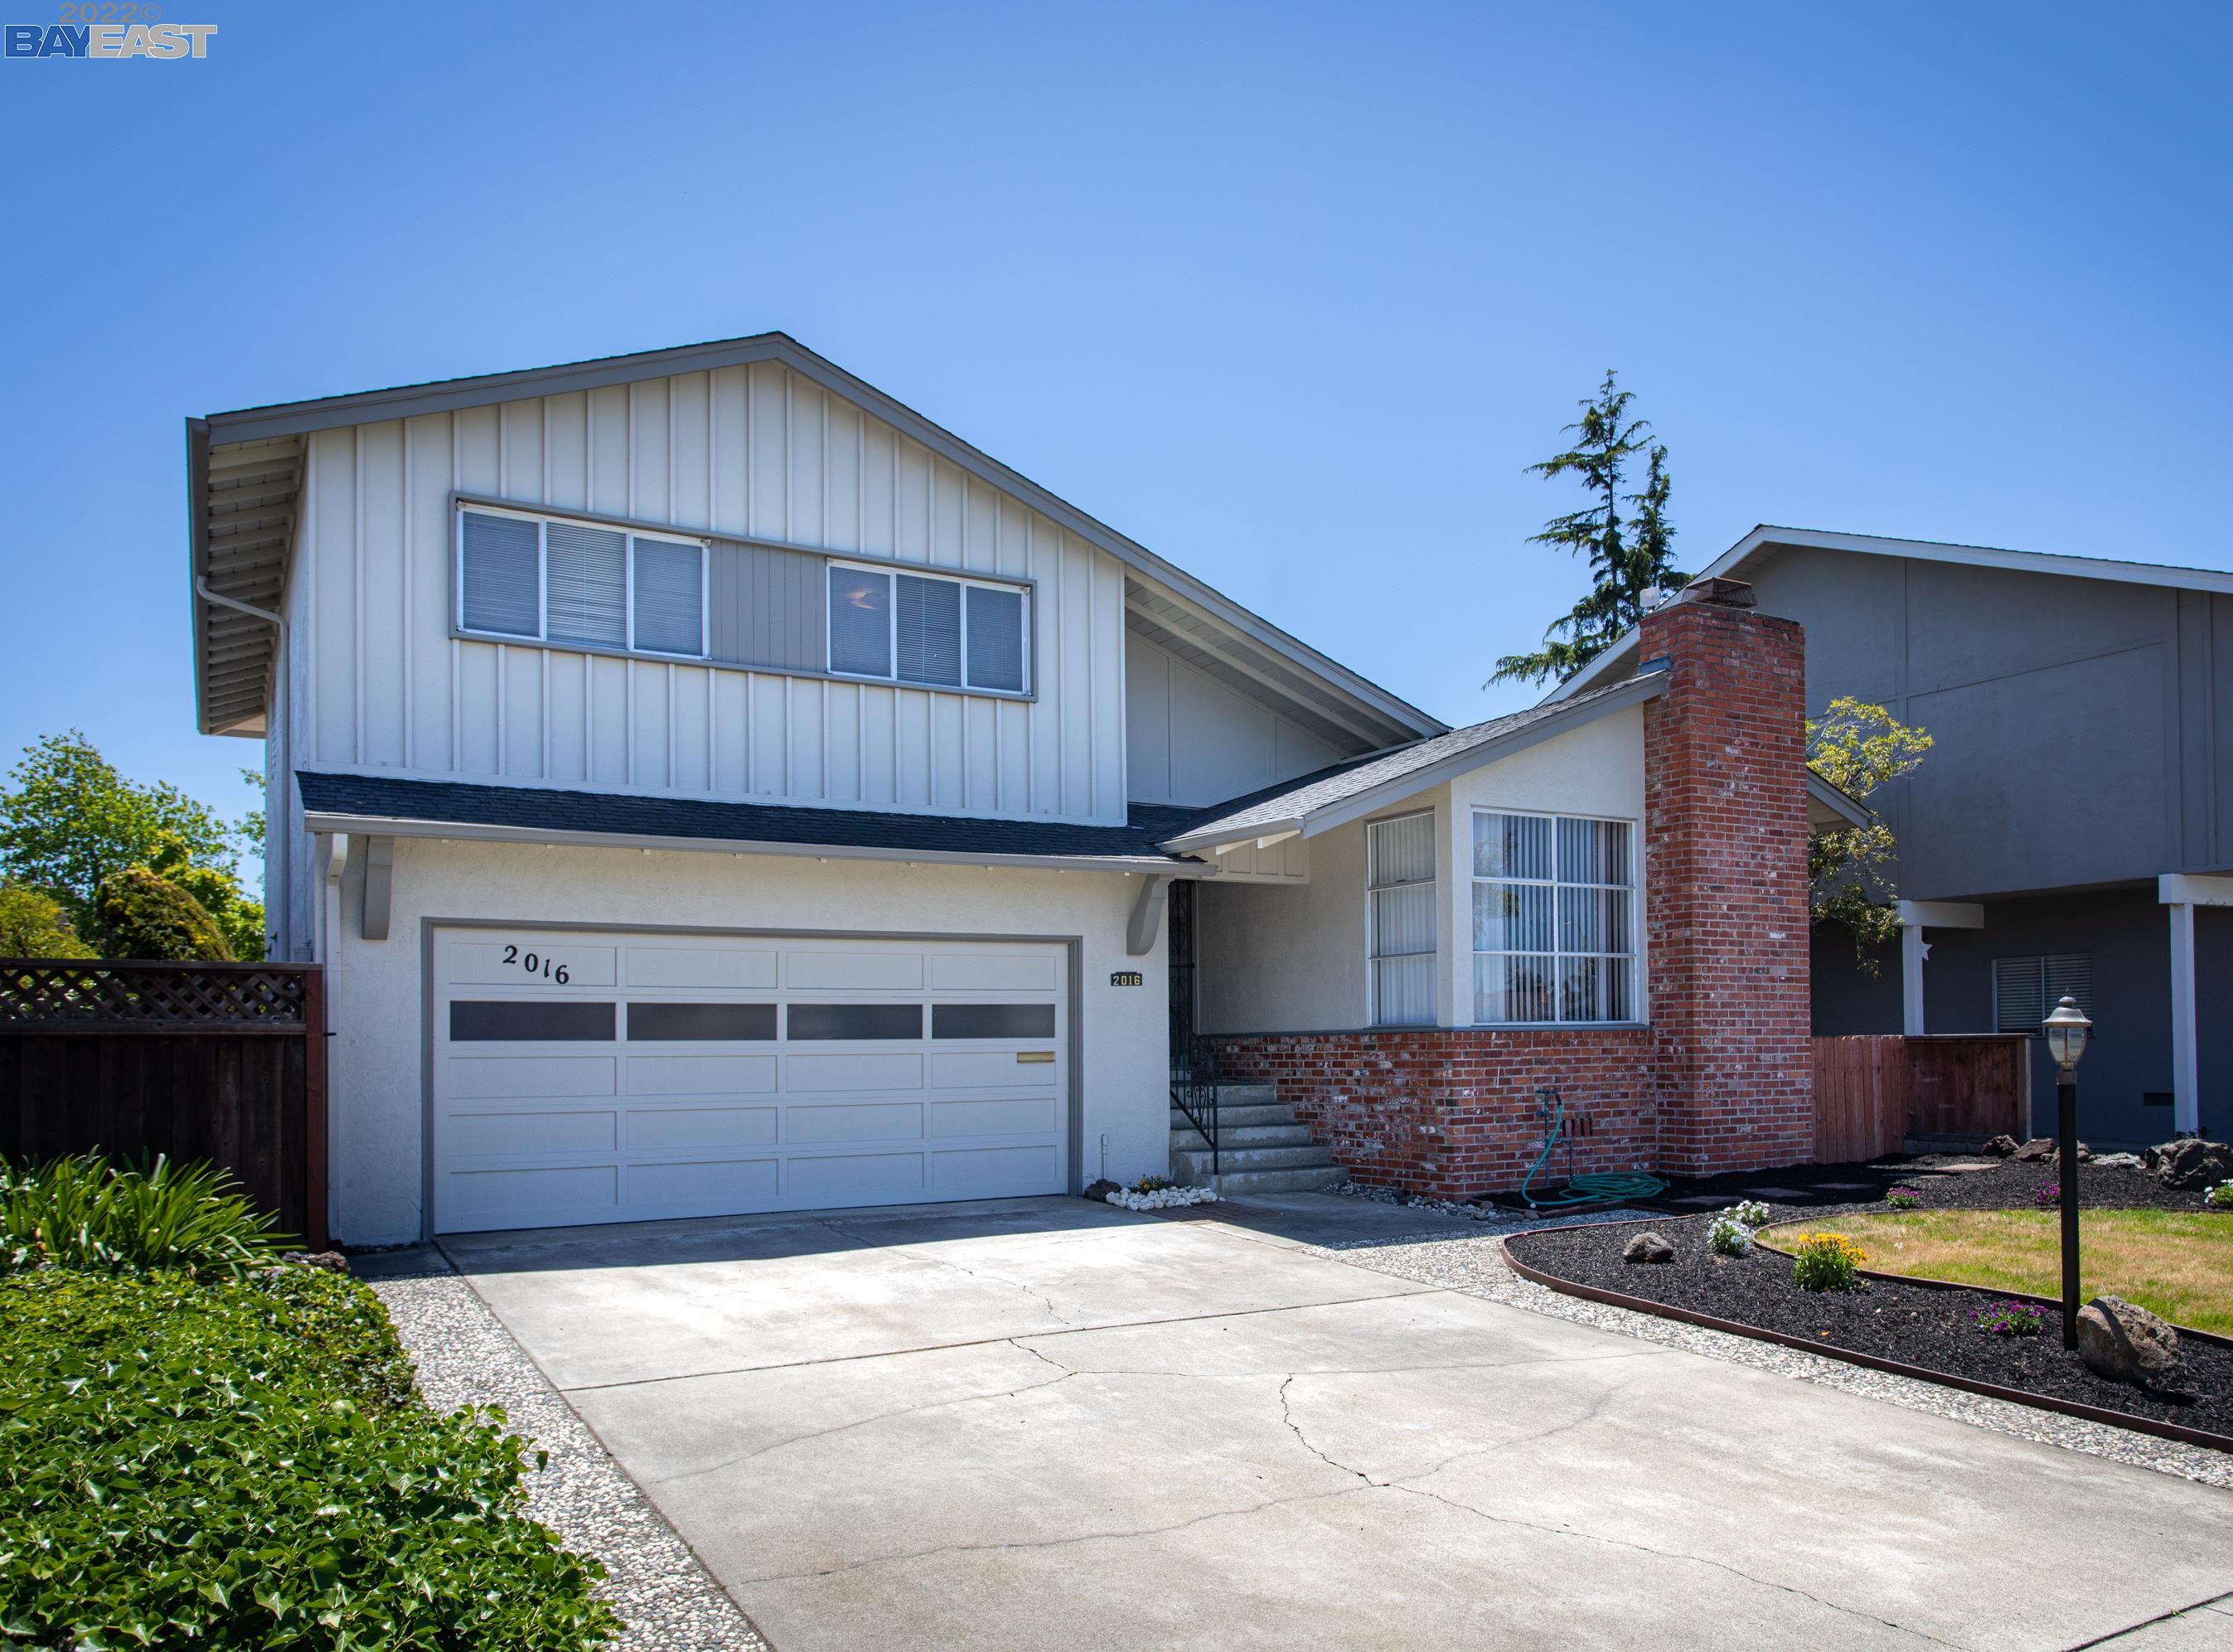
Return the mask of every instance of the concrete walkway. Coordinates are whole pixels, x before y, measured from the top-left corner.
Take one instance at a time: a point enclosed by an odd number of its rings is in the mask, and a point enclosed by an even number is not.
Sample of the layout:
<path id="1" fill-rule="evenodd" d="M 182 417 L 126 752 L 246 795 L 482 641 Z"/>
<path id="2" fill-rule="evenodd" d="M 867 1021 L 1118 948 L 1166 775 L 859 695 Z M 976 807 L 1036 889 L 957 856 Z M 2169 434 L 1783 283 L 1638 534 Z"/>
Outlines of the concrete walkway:
<path id="1" fill-rule="evenodd" d="M 1323 1196 L 1174 1221 L 1058 1200 L 472 1237 L 445 1241 L 453 1261 L 777 1648 L 1683 1648 L 1711 1646 L 2070 1648 L 2133 1629 L 2133 1645 L 2233 1646 L 2233 1616 L 2214 1610 L 2139 1628 L 2233 1592 L 2233 1494 L 1353 1267 L 1305 1246 L 1435 1228 L 1424 1214 Z"/>

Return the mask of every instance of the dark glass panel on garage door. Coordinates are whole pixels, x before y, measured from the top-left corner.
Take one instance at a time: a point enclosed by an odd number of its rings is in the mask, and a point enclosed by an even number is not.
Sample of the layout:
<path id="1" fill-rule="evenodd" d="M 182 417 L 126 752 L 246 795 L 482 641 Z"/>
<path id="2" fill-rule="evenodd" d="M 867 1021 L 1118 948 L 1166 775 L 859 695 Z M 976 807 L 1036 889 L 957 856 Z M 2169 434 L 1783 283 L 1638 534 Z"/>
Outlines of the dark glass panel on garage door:
<path id="1" fill-rule="evenodd" d="M 450 1005 L 450 1037 L 452 1042 L 614 1041 L 615 1024 L 615 1004 L 609 1002 L 523 1002 L 456 1000 Z"/>
<path id="2" fill-rule="evenodd" d="M 629 1041 L 773 1041 L 777 1036 L 777 1006 L 772 1004 L 631 1002 L 628 1008 L 627 1035 Z"/>
<path id="3" fill-rule="evenodd" d="M 792 1040 L 853 1040 L 920 1039 L 922 1036 L 922 1005 L 913 1004 L 794 1004 L 787 1009 L 787 1036 Z"/>
<path id="4" fill-rule="evenodd" d="M 934 1037 L 941 1039 L 1051 1038 L 1055 1033 L 1055 1005 L 1047 1004 L 941 1004 L 933 1007 Z"/>

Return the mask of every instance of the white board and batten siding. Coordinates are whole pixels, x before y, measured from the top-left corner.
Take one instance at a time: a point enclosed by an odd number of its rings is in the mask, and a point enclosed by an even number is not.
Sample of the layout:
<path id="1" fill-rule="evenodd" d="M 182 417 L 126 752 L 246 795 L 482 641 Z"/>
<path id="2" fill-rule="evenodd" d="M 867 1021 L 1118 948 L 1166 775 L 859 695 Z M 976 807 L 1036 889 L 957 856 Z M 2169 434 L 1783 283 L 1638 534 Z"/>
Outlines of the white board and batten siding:
<path id="1" fill-rule="evenodd" d="M 433 1228 L 446 1232 L 1057 1193 L 1069 1182 L 1068 1022 L 1064 948 L 1049 945 L 443 927 L 433 950 Z"/>
<path id="2" fill-rule="evenodd" d="M 1119 823 L 1125 814 L 1123 569 L 1115 559 L 833 393 L 772 362 L 318 433 L 311 437 L 290 608 L 297 653 L 308 660 L 290 710 L 295 765 L 841 807 Z M 452 636 L 455 494 L 680 528 L 1034 581 L 1032 699 L 1018 699 L 726 667 L 590 654 L 557 647 Z"/>

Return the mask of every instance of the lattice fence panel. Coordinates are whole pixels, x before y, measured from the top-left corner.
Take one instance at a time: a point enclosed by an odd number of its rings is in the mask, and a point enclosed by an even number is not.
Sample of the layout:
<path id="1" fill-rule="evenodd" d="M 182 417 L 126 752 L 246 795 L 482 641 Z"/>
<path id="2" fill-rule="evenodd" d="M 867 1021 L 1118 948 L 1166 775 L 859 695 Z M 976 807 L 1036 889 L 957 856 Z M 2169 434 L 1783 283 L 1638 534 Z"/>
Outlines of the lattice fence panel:
<path id="1" fill-rule="evenodd" d="M 299 966 L 220 964 L 114 963 L 97 960 L 0 959 L 0 1026 L 96 1028 L 102 1025 L 185 1027 L 255 1027 L 276 1031 L 300 1030 L 304 1023 L 307 971 Z"/>

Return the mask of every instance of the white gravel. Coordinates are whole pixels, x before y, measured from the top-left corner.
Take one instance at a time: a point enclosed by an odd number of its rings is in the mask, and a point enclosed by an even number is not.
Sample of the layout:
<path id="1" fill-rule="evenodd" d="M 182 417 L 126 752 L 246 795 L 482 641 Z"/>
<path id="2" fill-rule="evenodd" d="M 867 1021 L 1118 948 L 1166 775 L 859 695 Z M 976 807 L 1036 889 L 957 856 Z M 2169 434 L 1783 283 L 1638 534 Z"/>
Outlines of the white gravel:
<path id="1" fill-rule="evenodd" d="M 1814 1382 L 2026 1439 L 2233 1490 L 2233 1455 L 1882 1372 L 1785 1347 L 1559 1293 L 1515 1275 L 1506 1263 L 1500 1234 L 1456 1236 L 1425 1235 L 1390 1243 L 1341 1246 L 1324 1252 L 1335 1259 L 1712 1357 Z M 1506 1232 L 1548 1225 L 1536 1221 L 1512 1223 Z"/>
<path id="2" fill-rule="evenodd" d="M 610 1573 L 602 1590 L 627 1626 L 613 1646 L 625 1652 L 766 1652 L 766 1643 L 465 1282 L 432 1248 L 366 1259 L 360 1265 L 368 1285 L 383 1300 L 404 1345 L 417 1360 L 419 1389 L 428 1406 L 445 1411 L 472 1403 L 501 1405 L 513 1430 L 548 1454 L 547 1466 L 528 1477 L 528 1509 L 570 1549 L 601 1558 Z"/>

